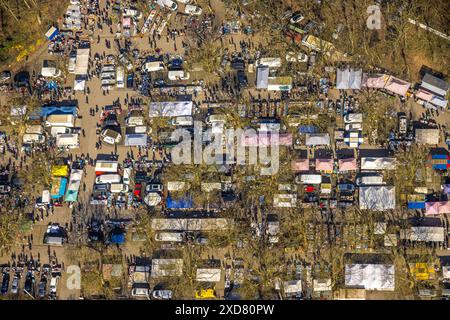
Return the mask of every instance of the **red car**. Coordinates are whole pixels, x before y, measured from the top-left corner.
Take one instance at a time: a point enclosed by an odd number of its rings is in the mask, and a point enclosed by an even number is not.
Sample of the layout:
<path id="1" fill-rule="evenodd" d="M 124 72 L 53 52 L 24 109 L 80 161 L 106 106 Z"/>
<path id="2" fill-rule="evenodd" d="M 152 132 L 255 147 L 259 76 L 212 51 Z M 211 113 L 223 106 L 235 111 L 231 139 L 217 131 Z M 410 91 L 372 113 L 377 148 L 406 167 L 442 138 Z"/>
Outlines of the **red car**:
<path id="1" fill-rule="evenodd" d="M 315 190 L 314 186 L 306 186 L 305 188 L 305 192 L 307 193 L 311 193 L 315 192 Z"/>
<path id="2" fill-rule="evenodd" d="M 136 198 L 140 201 L 141 199 L 142 185 L 140 184 L 135 184 L 134 192 L 133 193 Z"/>

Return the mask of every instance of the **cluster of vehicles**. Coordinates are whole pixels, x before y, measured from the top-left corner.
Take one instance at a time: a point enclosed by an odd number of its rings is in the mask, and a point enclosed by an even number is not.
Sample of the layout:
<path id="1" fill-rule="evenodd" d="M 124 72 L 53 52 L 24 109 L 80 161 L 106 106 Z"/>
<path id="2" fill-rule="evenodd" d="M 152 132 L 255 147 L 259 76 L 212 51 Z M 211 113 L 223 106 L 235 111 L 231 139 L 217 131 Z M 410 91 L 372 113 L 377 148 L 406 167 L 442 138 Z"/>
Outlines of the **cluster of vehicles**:
<path id="1" fill-rule="evenodd" d="M 17 295 L 22 293 L 29 296 L 34 299 L 36 298 L 43 299 L 55 299 L 57 294 L 58 283 L 61 276 L 61 265 L 55 265 L 51 266 L 47 264 L 42 265 L 35 261 L 31 261 L 26 265 L 19 263 L 11 267 L 6 265 L 2 266 L 2 271 L 1 294 L 4 295 L 8 294 Z"/>

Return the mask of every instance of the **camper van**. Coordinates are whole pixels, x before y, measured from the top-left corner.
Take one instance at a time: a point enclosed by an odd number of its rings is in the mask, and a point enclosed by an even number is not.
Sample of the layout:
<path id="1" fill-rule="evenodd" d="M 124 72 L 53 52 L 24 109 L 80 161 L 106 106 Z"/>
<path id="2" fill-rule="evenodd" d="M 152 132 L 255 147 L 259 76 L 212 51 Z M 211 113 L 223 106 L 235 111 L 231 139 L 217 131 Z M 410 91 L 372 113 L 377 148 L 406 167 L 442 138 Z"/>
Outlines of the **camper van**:
<path id="1" fill-rule="evenodd" d="M 116 76 L 116 84 L 117 88 L 123 88 L 125 87 L 124 72 L 124 68 L 121 66 L 120 65 L 117 69 Z"/>
<path id="2" fill-rule="evenodd" d="M 182 232 L 160 232 L 155 235 L 155 239 L 156 241 L 167 242 L 183 242 L 184 239 L 183 234 Z"/>
<path id="3" fill-rule="evenodd" d="M 118 174 L 103 174 L 99 176 L 98 176 L 95 181 L 96 184 L 109 184 L 120 183 L 121 181 L 121 176 Z"/>
<path id="4" fill-rule="evenodd" d="M 180 116 L 172 119 L 171 124 L 174 126 L 193 126 L 194 123 L 193 120 L 192 116 Z"/>

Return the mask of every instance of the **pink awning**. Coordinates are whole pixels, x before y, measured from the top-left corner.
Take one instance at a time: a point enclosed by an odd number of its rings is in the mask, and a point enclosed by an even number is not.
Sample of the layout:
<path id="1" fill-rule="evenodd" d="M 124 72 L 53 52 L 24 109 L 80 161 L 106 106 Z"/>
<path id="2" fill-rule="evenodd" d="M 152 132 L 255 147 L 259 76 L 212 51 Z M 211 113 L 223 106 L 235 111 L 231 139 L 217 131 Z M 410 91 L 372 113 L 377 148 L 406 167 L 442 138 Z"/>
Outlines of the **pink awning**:
<path id="1" fill-rule="evenodd" d="M 369 77 L 366 73 L 365 75 L 364 73 L 362 81 L 362 85 L 363 87 L 374 88 L 384 88 L 385 84 L 389 77 L 388 75 L 381 75 L 373 77 Z"/>
<path id="2" fill-rule="evenodd" d="M 331 159 L 316 159 L 316 170 L 319 171 L 333 171 L 333 160 Z"/>
<path id="3" fill-rule="evenodd" d="M 347 159 L 341 159 L 338 161 L 339 167 L 339 171 L 341 172 L 348 171 L 352 171 L 357 169 L 357 163 L 355 158 L 349 158 Z"/>
<path id="4" fill-rule="evenodd" d="M 307 159 L 302 159 L 298 160 L 295 160 L 291 162 L 291 170 L 295 172 L 304 171 L 308 171 L 309 169 L 309 160 Z"/>
<path id="5" fill-rule="evenodd" d="M 448 201 L 442 201 L 441 203 L 440 201 L 439 213 L 442 214 L 446 214 L 450 213 L 450 202 Z"/>
<path id="6" fill-rule="evenodd" d="M 433 215 L 450 213 L 450 202 L 448 201 L 443 201 L 439 202 L 427 202 L 425 205 L 426 210 L 425 214 L 428 215 Z"/>
<path id="7" fill-rule="evenodd" d="M 262 134 L 250 136 L 244 136 L 242 140 L 243 146 L 269 146 L 273 144 L 275 145 L 275 143 L 278 145 L 285 146 L 291 146 L 292 144 L 292 134 L 288 133 L 282 134 L 272 134 L 268 133 L 270 134 Z M 278 143 L 274 141 L 277 140 L 272 137 L 278 137 Z"/>
<path id="8" fill-rule="evenodd" d="M 425 101 L 431 101 L 433 97 L 433 94 L 429 92 L 422 89 L 419 89 L 415 94 L 416 97 Z"/>
<path id="9" fill-rule="evenodd" d="M 439 214 L 439 203 L 437 202 L 429 202 L 425 203 L 425 210 L 426 208 L 425 214 L 428 215 L 435 215 Z"/>
<path id="10" fill-rule="evenodd" d="M 385 89 L 394 93 L 405 97 L 408 90 L 411 85 L 411 83 L 405 81 L 400 79 L 393 76 L 391 76 L 385 86 Z"/>
<path id="11" fill-rule="evenodd" d="M 131 18 L 129 17 L 124 17 L 122 21 L 123 28 L 124 27 L 129 27 L 131 24 Z"/>

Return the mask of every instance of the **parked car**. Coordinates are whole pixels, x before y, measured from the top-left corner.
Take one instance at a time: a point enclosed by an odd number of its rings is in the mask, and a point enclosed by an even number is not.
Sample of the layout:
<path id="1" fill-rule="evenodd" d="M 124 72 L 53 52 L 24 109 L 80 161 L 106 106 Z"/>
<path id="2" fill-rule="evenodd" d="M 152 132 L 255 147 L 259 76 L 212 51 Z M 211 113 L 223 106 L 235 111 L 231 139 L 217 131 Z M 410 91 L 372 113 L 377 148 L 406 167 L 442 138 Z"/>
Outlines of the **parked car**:
<path id="1" fill-rule="evenodd" d="M 290 21 L 291 24 L 295 24 L 300 22 L 304 20 L 304 16 L 299 13 L 294 13 L 290 20 Z"/>
<path id="2" fill-rule="evenodd" d="M 15 276 L 14 277 L 12 283 L 11 289 L 11 293 L 13 294 L 17 294 L 19 290 L 20 280 L 20 279 L 17 275 Z"/>
<path id="3" fill-rule="evenodd" d="M 8 272 L 4 272 L 3 275 L 3 277 L 1 289 L 1 294 L 6 294 L 8 292 L 10 279 L 10 274 Z"/>
<path id="4" fill-rule="evenodd" d="M 11 71 L 5 70 L 0 73 L 0 83 L 3 83 L 11 79 L 12 75 Z"/>
<path id="5" fill-rule="evenodd" d="M 42 278 L 38 286 L 38 297 L 43 298 L 44 298 L 46 294 L 46 290 L 47 280 L 46 278 Z"/>
<path id="6" fill-rule="evenodd" d="M 25 282 L 24 291 L 34 296 L 34 290 L 35 278 L 32 272 L 28 272 L 26 276 Z"/>
<path id="7" fill-rule="evenodd" d="M 186 5 L 185 8 L 184 13 L 191 15 L 201 15 L 202 13 L 202 9 L 199 7 L 192 5 Z"/>

